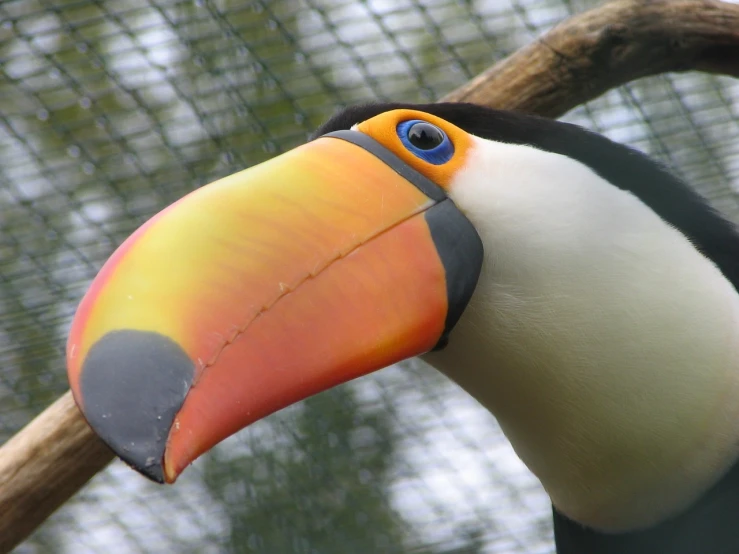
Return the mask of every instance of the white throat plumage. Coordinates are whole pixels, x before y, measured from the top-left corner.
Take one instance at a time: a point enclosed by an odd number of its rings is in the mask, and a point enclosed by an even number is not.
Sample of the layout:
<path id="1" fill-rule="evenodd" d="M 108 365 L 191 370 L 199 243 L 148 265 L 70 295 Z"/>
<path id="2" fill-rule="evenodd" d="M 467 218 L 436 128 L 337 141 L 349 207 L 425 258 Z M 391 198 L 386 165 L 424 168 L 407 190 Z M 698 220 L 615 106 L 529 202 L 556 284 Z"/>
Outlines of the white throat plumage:
<path id="1" fill-rule="evenodd" d="M 574 159 L 525 146 L 501 143 L 475 138 L 476 146 L 450 188 L 450 196 L 477 228 L 485 247 L 485 259 L 477 290 L 445 349 L 424 358 L 460 384 L 494 414 L 522 460 L 539 477 L 557 509 L 575 521 L 605 531 L 621 531 L 647 527 L 685 508 L 725 473 L 739 455 L 739 295 L 712 262 L 699 253 L 682 234 L 666 223 L 635 196 L 614 186 Z"/>

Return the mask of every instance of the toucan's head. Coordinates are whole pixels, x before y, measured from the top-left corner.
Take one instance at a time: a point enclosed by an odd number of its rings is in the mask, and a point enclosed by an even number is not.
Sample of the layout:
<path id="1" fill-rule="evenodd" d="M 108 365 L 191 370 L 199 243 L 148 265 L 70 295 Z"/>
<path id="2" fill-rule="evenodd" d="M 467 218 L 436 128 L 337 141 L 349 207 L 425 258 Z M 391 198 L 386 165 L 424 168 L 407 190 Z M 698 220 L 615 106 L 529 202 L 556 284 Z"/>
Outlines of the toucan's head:
<path id="1" fill-rule="evenodd" d="M 68 342 L 68 372 L 75 399 L 92 427 L 120 457 L 153 480 L 173 482 L 189 463 L 228 436 L 264 416 L 317 392 L 421 353 L 494 413 L 520 457 L 542 482 L 558 510 L 584 525 L 605 530 L 628 530 L 653 525 L 694 502 L 739 456 L 739 381 L 733 368 L 739 336 L 739 298 L 732 283 L 739 283 L 739 241 L 735 230 L 684 184 L 643 155 L 573 125 L 465 104 L 400 105 L 382 104 L 347 109 L 324 125 L 311 143 L 195 191 L 153 217 L 124 242 L 103 267 L 79 307 Z"/>
<path id="2" fill-rule="evenodd" d="M 475 138 L 454 124 L 425 111 L 384 107 L 370 117 L 335 119 L 331 129 L 302 147 L 195 191 L 153 217 L 118 248 L 99 273 L 79 307 L 68 342 L 69 379 L 76 401 L 92 427 L 124 461 L 154 480 L 172 482 L 190 462 L 232 433 L 279 409 L 332 386 L 443 345 L 473 293 L 482 262 L 482 244 L 473 226 L 449 197 L 460 171 L 477 157 Z"/>

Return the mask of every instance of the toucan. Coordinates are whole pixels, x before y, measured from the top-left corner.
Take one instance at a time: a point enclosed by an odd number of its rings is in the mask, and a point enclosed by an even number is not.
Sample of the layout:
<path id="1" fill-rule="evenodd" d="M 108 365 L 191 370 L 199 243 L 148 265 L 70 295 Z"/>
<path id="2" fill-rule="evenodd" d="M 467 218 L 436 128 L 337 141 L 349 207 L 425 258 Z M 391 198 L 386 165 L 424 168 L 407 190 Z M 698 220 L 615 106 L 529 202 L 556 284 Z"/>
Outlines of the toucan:
<path id="1" fill-rule="evenodd" d="M 90 426 L 124 461 L 154 481 L 173 482 L 186 466 L 223 439 L 256 420 L 318 392 L 416 355 L 460 385 L 495 416 L 519 457 L 538 478 L 553 503 L 555 538 L 559 554 L 736 554 L 739 550 L 739 235 L 734 226 L 672 172 L 642 153 L 573 124 L 463 103 L 379 104 L 348 107 L 319 128 L 309 143 L 194 191 L 151 218 L 128 238 L 105 263 L 78 307 L 67 344 L 68 374 L 74 397 Z"/>

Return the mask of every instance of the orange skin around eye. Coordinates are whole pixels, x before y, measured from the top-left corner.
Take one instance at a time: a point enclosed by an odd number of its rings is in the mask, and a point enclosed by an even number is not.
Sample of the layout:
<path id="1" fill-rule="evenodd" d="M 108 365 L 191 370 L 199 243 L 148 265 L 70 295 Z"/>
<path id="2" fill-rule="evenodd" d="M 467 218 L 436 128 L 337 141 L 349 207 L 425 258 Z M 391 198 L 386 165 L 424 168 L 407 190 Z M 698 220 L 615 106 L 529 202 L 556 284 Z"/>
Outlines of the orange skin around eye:
<path id="1" fill-rule="evenodd" d="M 383 113 L 357 125 L 357 130 L 371 137 L 393 152 L 409 165 L 443 188 L 448 191 L 453 177 L 465 164 L 473 143 L 471 136 L 460 128 L 434 115 L 419 111 L 407 109 L 398 109 Z M 454 153 L 449 161 L 439 166 L 420 159 L 407 149 L 400 139 L 397 133 L 397 126 L 401 123 L 410 120 L 421 120 L 432 124 L 438 127 L 447 134 L 454 147 Z"/>

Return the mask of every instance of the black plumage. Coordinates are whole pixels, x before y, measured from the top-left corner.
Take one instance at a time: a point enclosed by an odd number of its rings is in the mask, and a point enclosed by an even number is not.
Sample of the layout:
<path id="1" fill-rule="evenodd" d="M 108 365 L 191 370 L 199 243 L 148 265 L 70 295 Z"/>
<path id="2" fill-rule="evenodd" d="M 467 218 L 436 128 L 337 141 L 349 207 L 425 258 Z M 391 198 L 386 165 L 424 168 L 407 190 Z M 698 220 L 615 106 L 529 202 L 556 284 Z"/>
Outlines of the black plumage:
<path id="1" fill-rule="evenodd" d="M 478 137 L 505 143 L 529 145 L 544 151 L 560 154 L 581 162 L 610 183 L 635 195 L 664 220 L 682 232 L 702 253 L 716 264 L 735 288 L 739 291 L 739 235 L 735 226 L 707 204 L 701 196 L 665 167 L 640 152 L 576 125 L 521 113 L 493 109 L 468 103 L 443 103 L 421 104 L 399 103 L 379 103 L 350 107 L 330 119 L 314 133 L 313 138 L 334 131 L 349 128 L 353 125 L 393 109 L 414 109 L 435 115 Z"/>

